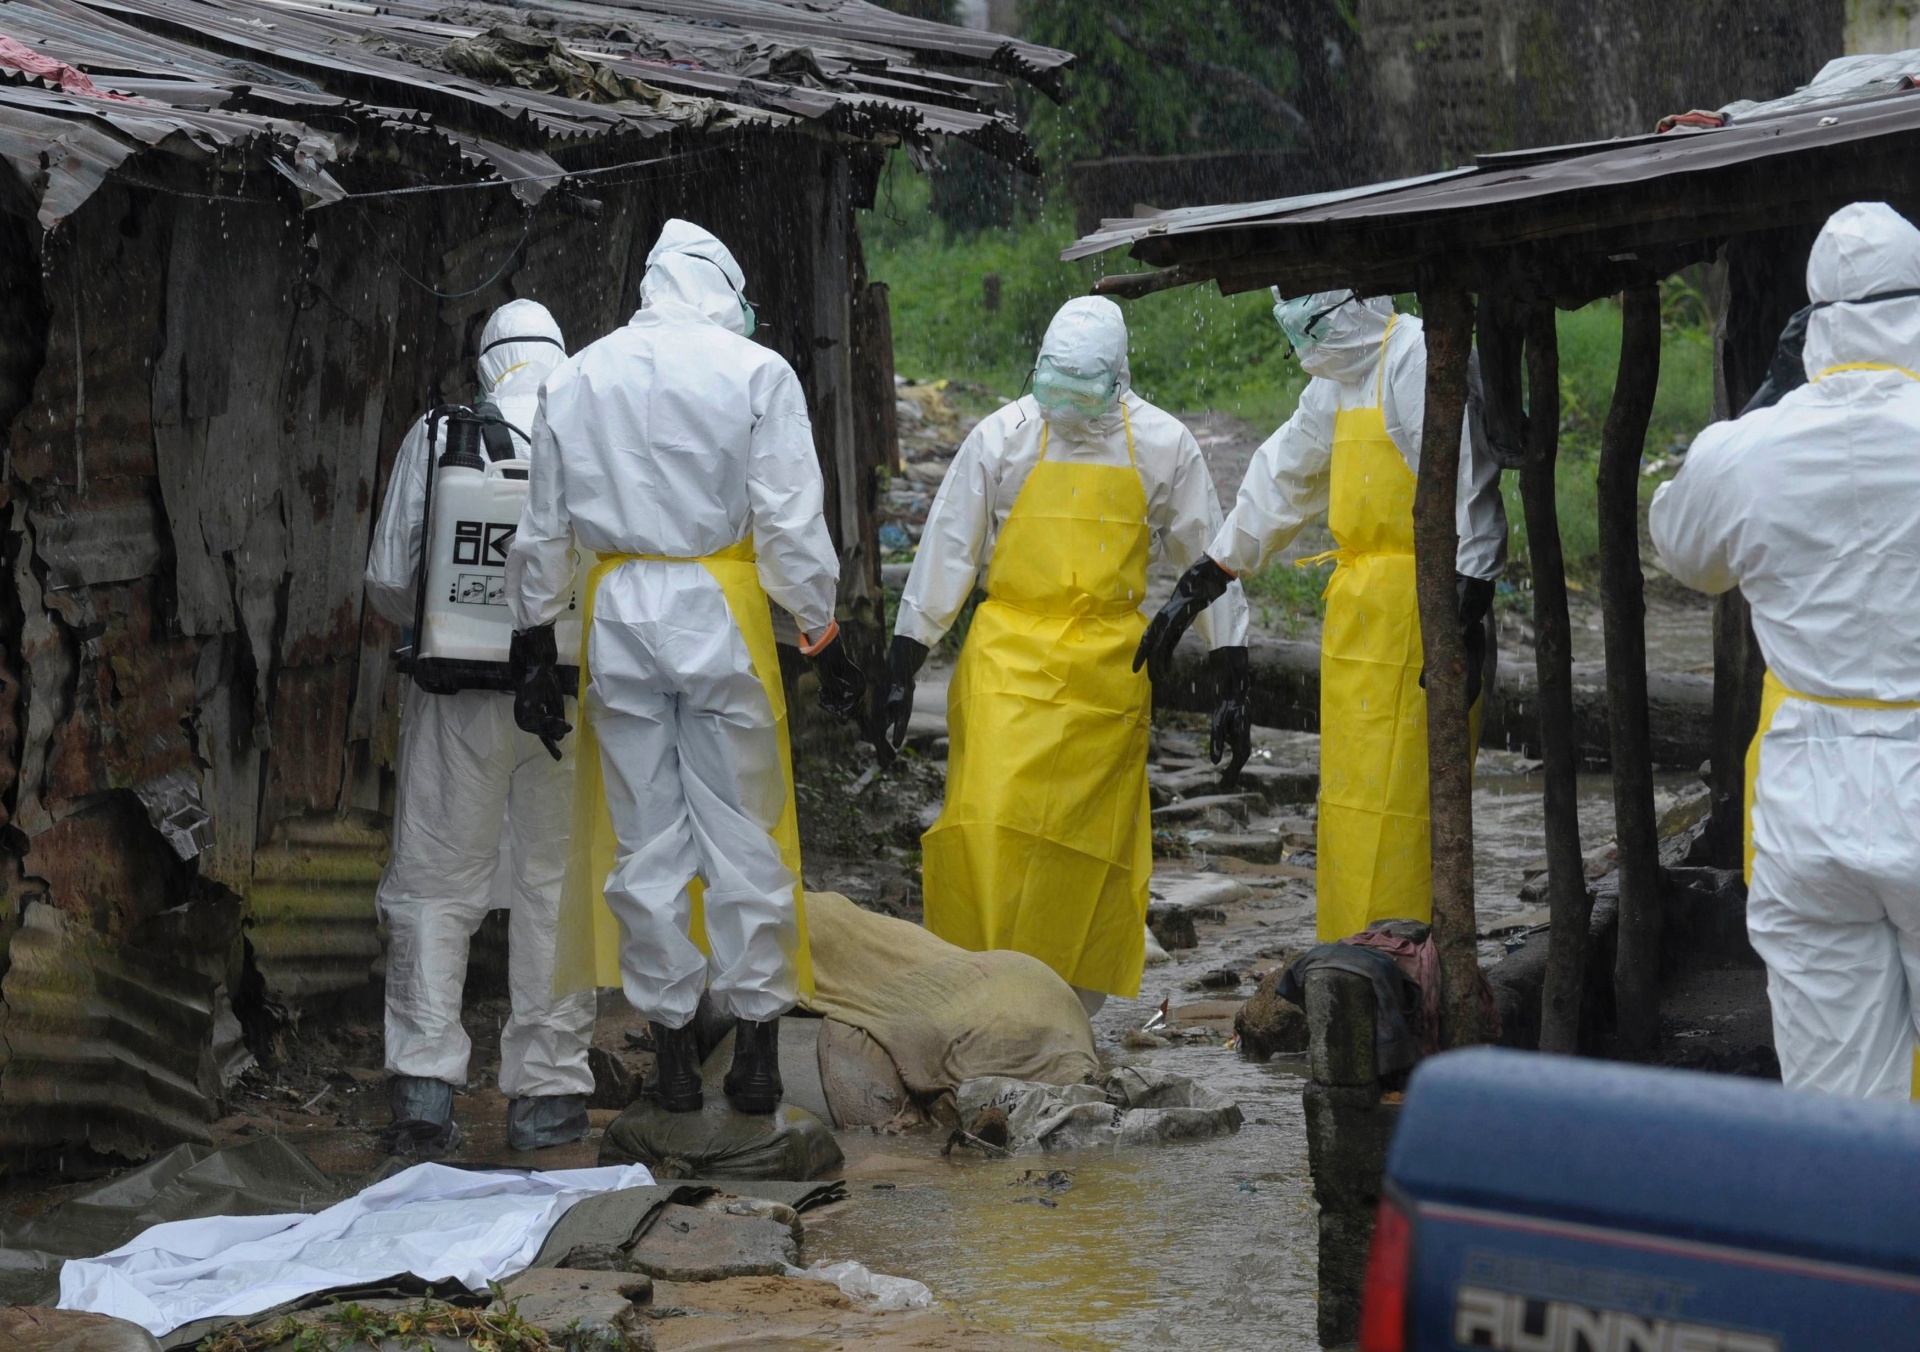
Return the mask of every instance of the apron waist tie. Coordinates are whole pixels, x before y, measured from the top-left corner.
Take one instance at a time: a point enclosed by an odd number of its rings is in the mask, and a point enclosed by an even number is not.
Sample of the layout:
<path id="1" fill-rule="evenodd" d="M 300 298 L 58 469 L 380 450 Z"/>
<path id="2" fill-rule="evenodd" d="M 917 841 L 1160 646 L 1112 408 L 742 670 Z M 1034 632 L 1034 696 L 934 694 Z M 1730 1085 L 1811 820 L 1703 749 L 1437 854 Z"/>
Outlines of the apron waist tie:
<path id="1" fill-rule="evenodd" d="M 678 556 L 645 552 L 596 552 L 598 564 L 608 568 L 631 561 L 652 561 L 686 563 L 703 563 L 714 561 L 754 562 L 758 559 L 753 542 L 750 537 L 705 556 Z"/>
<path id="2" fill-rule="evenodd" d="M 1783 696 L 1836 708 L 1897 711 L 1907 711 L 1920 710 L 1920 701 L 1884 701 L 1866 698 L 1832 697 L 1804 693 L 1785 686 L 1770 670 L 1765 673 L 1764 684 L 1771 686 Z"/>

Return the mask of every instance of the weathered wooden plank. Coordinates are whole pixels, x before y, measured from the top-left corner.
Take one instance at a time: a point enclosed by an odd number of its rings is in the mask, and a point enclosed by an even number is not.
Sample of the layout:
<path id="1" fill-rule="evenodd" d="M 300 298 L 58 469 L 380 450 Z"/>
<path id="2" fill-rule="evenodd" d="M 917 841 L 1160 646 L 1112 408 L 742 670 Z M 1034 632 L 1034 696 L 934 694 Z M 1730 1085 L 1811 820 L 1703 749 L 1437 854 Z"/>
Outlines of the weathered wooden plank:
<path id="1" fill-rule="evenodd" d="M 1527 316 L 1528 421 L 1529 457 L 1521 472 L 1521 489 L 1528 528 L 1535 623 L 1538 720 L 1543 761 L 1544 815 L 1552 923 L 1548 963 L 1543 990 L 1540 1045 L 1543 1050 L 1577 1053 L 1591 905 L 1584 872 L 1577 807 L 1578 742 L 1574 720 L 1571 637 L 1564 563 L 1557 514 L 1556 467 L 1560 418 L 1559 369 L 1555 318 L 1552 306 L 1537 303 Z"/>
<path id="2" fill-rule="evenodd" d="M 1615 971 L 1616 1025 L 1621 1051 L 1641 1055 L 1653 1049 L 1658 1037 L 1660 904 L 1658 847 L 1648 724 L 1643 580 L 1639 552 L 1638 501 L 1639 466 L 1658 381 L 1660 348 L 1659 289 L 1651 285 L 1630 289 L 1623 295 L 1621 355 L 1612 403 L 1604 425 L 1598 472 L 1598 503 L 1603 614 L 1613 752 L 1612 776 L 1620 867 L 1620 918 Z"/>
<path id="3" fill-rule="evenodd" d="M 1455 565 L 1458 542 L 1455 514 L 1460 441 L 1466 402 L 1474 314 L 1466 294 L 1446 287 L 1425 287 L 1420 293 L 1427 351 L 1426 406 L 1413 522 L 1428 708 L 1428 752 L 1432 838 L 1433 930 L 1443 973 L 1445 1041 L 1454 1046 L 1484 1041 L 1487 1033 L 1478 993 L 1477 933 L 1473 881 L 1472 763 L 1466 692 L 1466 651 L 1457 616 Z"/>

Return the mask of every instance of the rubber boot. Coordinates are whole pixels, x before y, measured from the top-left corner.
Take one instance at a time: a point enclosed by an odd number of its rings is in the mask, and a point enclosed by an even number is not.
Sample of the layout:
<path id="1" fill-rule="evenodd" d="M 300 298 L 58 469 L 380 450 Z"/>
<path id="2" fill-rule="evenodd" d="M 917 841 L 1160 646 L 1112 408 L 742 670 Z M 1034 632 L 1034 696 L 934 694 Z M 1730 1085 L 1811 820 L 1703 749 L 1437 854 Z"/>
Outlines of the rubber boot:
<path id="1" fill-rule="evenodd" d="M 698 1051 L 697 1033 L 692 1023 L 678 1029 L 668 1029 L 653 1021 L 650 1028 L 656 1052 L 655 1070 L 647 1091 L 667 1112 L 678 1113 L 698 1112 L 703 1106 L 701 1063 Z"/>
<path id="2" fill-rule="evenodd" d="M 515 1151 L 530 1151 L 576 1142 L 588 1134 L 587 1094 L 518 1097 L 509 1101 L 507 1115 L 507 1136 L 509 1148 Z"/>
<path id="3" fill-rule="evenodd" d="M 723 1082 L 725 1092 L 733 1107 L 740 1113 L 762 1115 L 775 1113 L 784 1091 L 778 1061 L 779 1023 L 778 1018 L 763 1023 L 740 1019 L 735 1026 L 735 1050 L 733 1060 Z"/>
<path id="4" fill-rule="evenodd" d="M 437 1159 L 453 1153 L 461 1145 L 462 1135 L 452 1116 L 453 1085 L 432 1078 L 397 1075 L 389 1081 L 389 1099 L 393 1122 L 382 1133 L 382 1146 L 390 1155 L 423 1159 Z"/>

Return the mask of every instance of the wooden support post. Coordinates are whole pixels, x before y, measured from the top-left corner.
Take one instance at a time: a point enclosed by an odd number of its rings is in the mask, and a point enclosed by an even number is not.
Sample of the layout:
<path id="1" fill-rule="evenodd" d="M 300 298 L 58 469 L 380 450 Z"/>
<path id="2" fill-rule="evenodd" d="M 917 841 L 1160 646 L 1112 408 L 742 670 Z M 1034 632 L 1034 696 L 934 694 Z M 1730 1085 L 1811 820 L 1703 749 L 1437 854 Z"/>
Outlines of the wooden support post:
<path id="1" fill-rule="evenodd" d="M 1426 677 L 1432 862 L 1432 927 L 1442 969 L 1444 1041 L 1457 1047 L 1486 1039 L 1479 995 L 1473 859 L 1472 772 L 1475 750 L 1470 743 L 1466 689 L 1466 650 L 1458 619 L 1455 583 L 1457 482 L 1474 314 L 1467 293 L 1447 285 L 1421 289 L 1427 357 L 1424 425 L 1414 515 L 1417 586 Z"/>
<path id="2" fill-rule="evenodd" d="M 1648 714 L 1644 616 L 1644 581 L 1639 558 L 1638 497 L 1640 463 L 1658 381 L 1660 350 L 1660 309 L 1657 285 L 1629 288 L 1623 295 L 1621 351 L 1615 389 L 1603 430 L 1598 477 L 1598 518 L 1613 784 L 1620 881 L 1620 913 L 1615 973 L 1617 1027 L 1620 1049 L 1631 1056 L 1651 1052 L 1657 1039 L 1659 1007 L 1659 866 Z"/>
<path id="3" fill-rule="evenodd" d="M 1577 808 L 1579 746 L 1574 720 L 1570 626 L 1563 554 L 1557 514 L 1556 471 L 1560 410 L 1557 335 L 1553 305 L 1541 302 L 1529 308 L 1526 326 L 1526 354 L 1529 394 L 1528 457 L 1519 474 L 1527 526 L 1534 607 L 1538 714 L 1544 785 L 1544 814 L 1551 920 L 1539 1039 L 1541 1051 L 1577 1053 L 1591 906 L 1584 871 Z"/>

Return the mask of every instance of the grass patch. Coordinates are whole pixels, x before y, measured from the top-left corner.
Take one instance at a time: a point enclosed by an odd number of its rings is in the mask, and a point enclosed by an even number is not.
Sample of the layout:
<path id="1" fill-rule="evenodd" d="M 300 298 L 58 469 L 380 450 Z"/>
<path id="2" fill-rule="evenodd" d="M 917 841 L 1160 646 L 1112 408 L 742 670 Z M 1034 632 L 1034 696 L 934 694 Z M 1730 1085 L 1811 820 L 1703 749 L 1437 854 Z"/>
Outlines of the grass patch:
<path id="1" fill-rule="evenodd" d="M 1071 215 L 1063 202 L 1046 206 L 1037 218 L 1011 228 L 954 237 L 927 210 L 928 181 L 895 158 L 884 174 L 875 209 L 860 214 L 870 276 L 890 284 L 896 370 L 910 379 L 954 378 L 1004 401 L 1022 392 L 1048 322 L 1067 299 L 1088 293 L 1101 275 L 1133 266 L 1119 256 L 1064 265 L 1058 254 L 1075 239 Z M 1216 410 L 1274 427 L 1290 415 L 1306 382 L 1271 314 L 1272 300 L 1265 290 L 1226 298 L 1211 286 L 1180 288 L 1125 304 L 1133 384 L 1142 397 L 1174 412 Z M 1000 308 L 988 311 L 983 278 L 998 275 Z"/>
<path id="2" fill-rule="evenodd" d="M 1560 530 L 1569 578 L 1581 584 L 1597 582 L 1599 564 L 1596 479 L 1601 437 L 1619 360 L 1620 316 L 1616 302 L 1604 300 L 1558 316 L 1562 418 L 1556 478 Z M 1712 418 L 1712 341 L 1703 324 L 1691 323 L 1670 327 L 1663 335 L 1659 384 L 1643 452 L 1649 461 L 1685 447 Z M 1526 573 L 1527 536 L 1517 474 L 1505 474 L 1502 479 L 1509 524 L 1509 575 L 1522 578 Z M 1641 478 L 1642 511 L 1659 484 L 1672 476 L 1669 468 Z"/>

